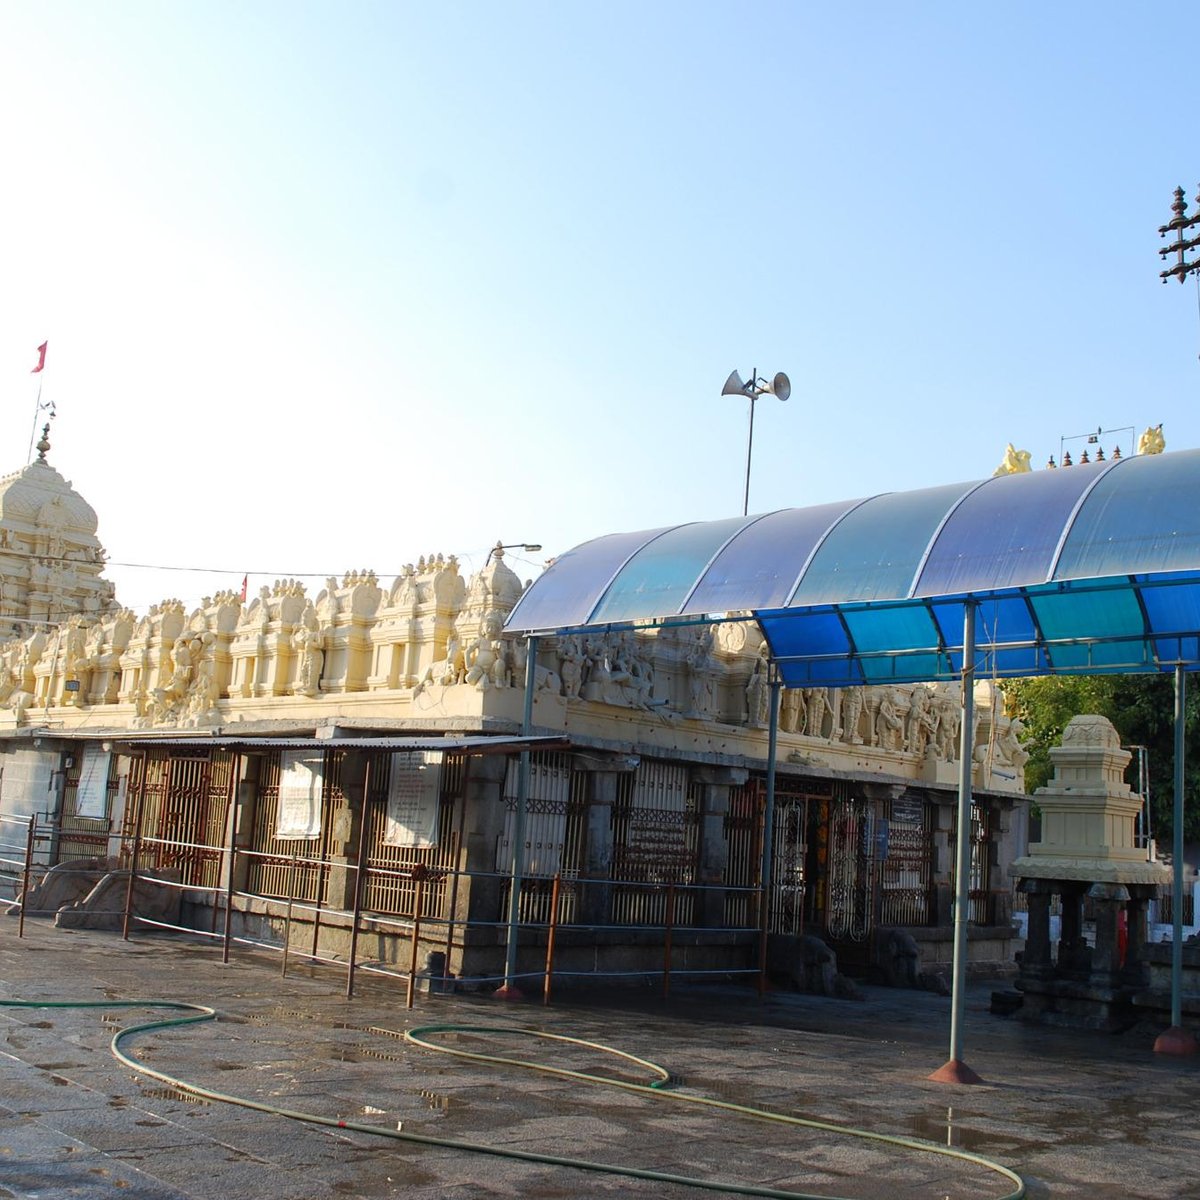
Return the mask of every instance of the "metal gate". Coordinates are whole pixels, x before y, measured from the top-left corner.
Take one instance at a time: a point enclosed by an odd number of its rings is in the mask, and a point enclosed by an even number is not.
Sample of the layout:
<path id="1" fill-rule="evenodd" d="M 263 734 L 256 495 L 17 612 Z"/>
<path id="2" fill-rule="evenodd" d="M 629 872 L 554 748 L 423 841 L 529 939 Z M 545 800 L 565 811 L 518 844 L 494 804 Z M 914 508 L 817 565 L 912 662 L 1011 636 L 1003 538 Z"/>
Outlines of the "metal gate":
<path id="1" fill-rule="evenodd" d="M 827 934 L 834 940 L 865 941 L 872 930 L 875 889 L 877 877 L 876 831 L 877 827 L 875 806 L 865 798 L 851 795 L 843 788 L 837 788 L 829 808 L 826 923 Z"/>
<path id="2" fill-rule="evenodd" d="M 806 896 L 809 806 L 807 795 L 781 793 L 777 791 L 774 822 L 772 854 L 772 874 L 768 926 L 769 932 L 798 936 L 804 929 Z"/>

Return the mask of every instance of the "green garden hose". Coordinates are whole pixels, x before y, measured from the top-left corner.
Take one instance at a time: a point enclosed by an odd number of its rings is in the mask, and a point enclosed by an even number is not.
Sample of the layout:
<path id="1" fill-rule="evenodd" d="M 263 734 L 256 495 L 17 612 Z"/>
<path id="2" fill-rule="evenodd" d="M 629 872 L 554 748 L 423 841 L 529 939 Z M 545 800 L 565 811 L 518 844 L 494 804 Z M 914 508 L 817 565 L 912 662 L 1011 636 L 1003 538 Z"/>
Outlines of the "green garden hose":
<path id="1" fill-rule="evenodd" d="M 1017 1187 L 995 1200 L 1022 1200 L 1026 1193 L 1024 1181 L 1014 1171 L 976 1154 L 924 1141 L 764 1111 L 725 1101 L 667 1090 L 672 1078 L 663 1066 L 599 1043 L 517 1027 L 440 1024 L 419 1027 L 405 1032 L 405 1040 L 420 1048 L 506 1068 L 520 1067 L 587 1083 L 620 1088 L 652 1098 L 705 1106 L 751 1118 L 881 1143 L 916 1152 L 939 1155 L 969 1163 L 1002 1176 Z M 149 1066 L 121 1048 L 124 1042 L 140 1034 L 214 1020 L 217 1011 L 204 1005 L 155 999 L 136 1000 L 66 1001 L 0 999 L 0 1007 L 38 1009 L 163 1008 L 188 1015 L 123 1027 L 114 1034 L 110 1044 L 112 1054 L 127 1067 L 188 1094 L 294 1120 L 404 1142 L 528 1162 L 748 1196 L 768 1197 L 777 1200 L 840 1200 L 834 1196 L 705 1179 L 418 1134 L 292 1110 L 210 1089 Z M 639 1083 L 441 1045 L 427 1039 L 437 1034 L 462 1034 L 486 1035 L 505 1034 L 565 1043 L 611 1055 L 644 1070 L 653 1077 L 650 1083 Z"/>

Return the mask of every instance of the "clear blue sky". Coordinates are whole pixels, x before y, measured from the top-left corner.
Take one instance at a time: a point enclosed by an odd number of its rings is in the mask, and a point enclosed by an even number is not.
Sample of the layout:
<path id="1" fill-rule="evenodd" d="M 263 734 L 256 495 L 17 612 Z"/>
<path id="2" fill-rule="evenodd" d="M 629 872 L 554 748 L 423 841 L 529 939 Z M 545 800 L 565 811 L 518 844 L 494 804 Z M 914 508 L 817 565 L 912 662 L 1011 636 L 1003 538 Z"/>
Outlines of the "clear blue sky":
<path id="1" fill-rule="evenodd" d="M 749 405 L 718 395 L 729 371 L 790 374 L 793 398 L 757 404 L 752 512 L 991 475 L 1010 439 L 1042 465 L 1065 435 L 1163 422 L 1169 449 L 1200 444 L 1200 323 L 1195 285 L 1159 284 L 1158 233 L 1178 184 L 1193 202 L 1200 179 L 1192 83 L 1180 58 L 1177 7 L 1121 4 L 482 3 L 6 2 L 0 8 L 0 149 L 6 169 L 0 311 L 5 471 L 25 463 L 35 405 L 34 347 L 50 339 L 43 395 L 58 405 L 50 459 L 100 512 L 100 536 L 114 562 L 226 568 L 224 576 L 111 568 L 121 601 L 139 609 L 170 594 L 188 602 L 250 574 L 252 591 L 277 575 L 371 567 L 388 578 L 422 553 L 455 553 L 476 567 L 496 538 L 544 544 L 520 570 L 601 533 L 740 513 Z"/>

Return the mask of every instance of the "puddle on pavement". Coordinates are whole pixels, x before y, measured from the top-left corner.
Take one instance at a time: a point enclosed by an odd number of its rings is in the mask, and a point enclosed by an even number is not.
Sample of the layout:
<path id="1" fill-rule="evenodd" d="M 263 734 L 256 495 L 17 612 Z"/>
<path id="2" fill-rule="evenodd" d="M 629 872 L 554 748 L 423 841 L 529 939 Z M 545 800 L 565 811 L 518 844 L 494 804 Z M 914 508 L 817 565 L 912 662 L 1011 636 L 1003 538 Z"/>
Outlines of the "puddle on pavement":
<path id="1" fill-rule="evenodd" d="M 953 1108 L 949 1107 L 944 1115 L 923 1115 L 915 1117 L 910 1125 L 910 1132 L 915 1136 L 924 1140 L 960 1149 L 975 1151 L 985 1151 L 999 1140 L 995 1135 L 988 1135 L 964 1126 L 960 1122 L 970 1119 L 971 1114 L 960 1112 L 956 1114 Z"/>
<path id="2" fill-rule="evenodd" d="M 31 1022 L 27 1024 L 27 1027 L 33 1029 L 50 1029 L 54 1027 L 52 1021 L 46 1020 L 40 1020 L 42 1021 Z"/>

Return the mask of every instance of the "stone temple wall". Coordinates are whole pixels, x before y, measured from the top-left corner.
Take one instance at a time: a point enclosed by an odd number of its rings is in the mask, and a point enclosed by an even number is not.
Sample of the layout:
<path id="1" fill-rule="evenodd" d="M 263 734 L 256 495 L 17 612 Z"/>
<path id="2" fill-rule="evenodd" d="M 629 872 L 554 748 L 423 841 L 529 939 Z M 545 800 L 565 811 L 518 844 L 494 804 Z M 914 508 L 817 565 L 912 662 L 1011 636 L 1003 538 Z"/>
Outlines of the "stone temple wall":
<path id="1" fill-rule="evenodd" d="M 234 592 L 217 592 L 189 614 L 178 600 L 164 600 L 142 616 L 110 605 L 0 645 L 0 730 L 39 726 L 113 731 L 230 728 L 246 724 L 300 730 L 326 724 L 381 730 L 512 731 L 521 719 L 526 672 L 525 643 L 499 632 L 525 586 L 495 549 L 483 570 L 464 580 L 454 556 L 429 555 L 386 584 L 369 570 L 354 571 L 313 590 L 295 580 L 279 580 L 245 602 Z M 534 723 L 541 731 L 564 731 L 594 742 L 668 749 L 692 757 L 765 759 L 770 698 L 765 647 L 753 621 L 734 621 L 717 625 L 538 639 Z M 961 699 L 955 684 L 834 689 L 784 689 L 780 702 L 780 758 L 802 766 L 950 785 L 957 781 Z M 986 683 L 977 686 L 975 786 L 1021 794 L 1025 754 L 1019 743 L 1020 724 L 1004 715 L 997 688 Z"/>

